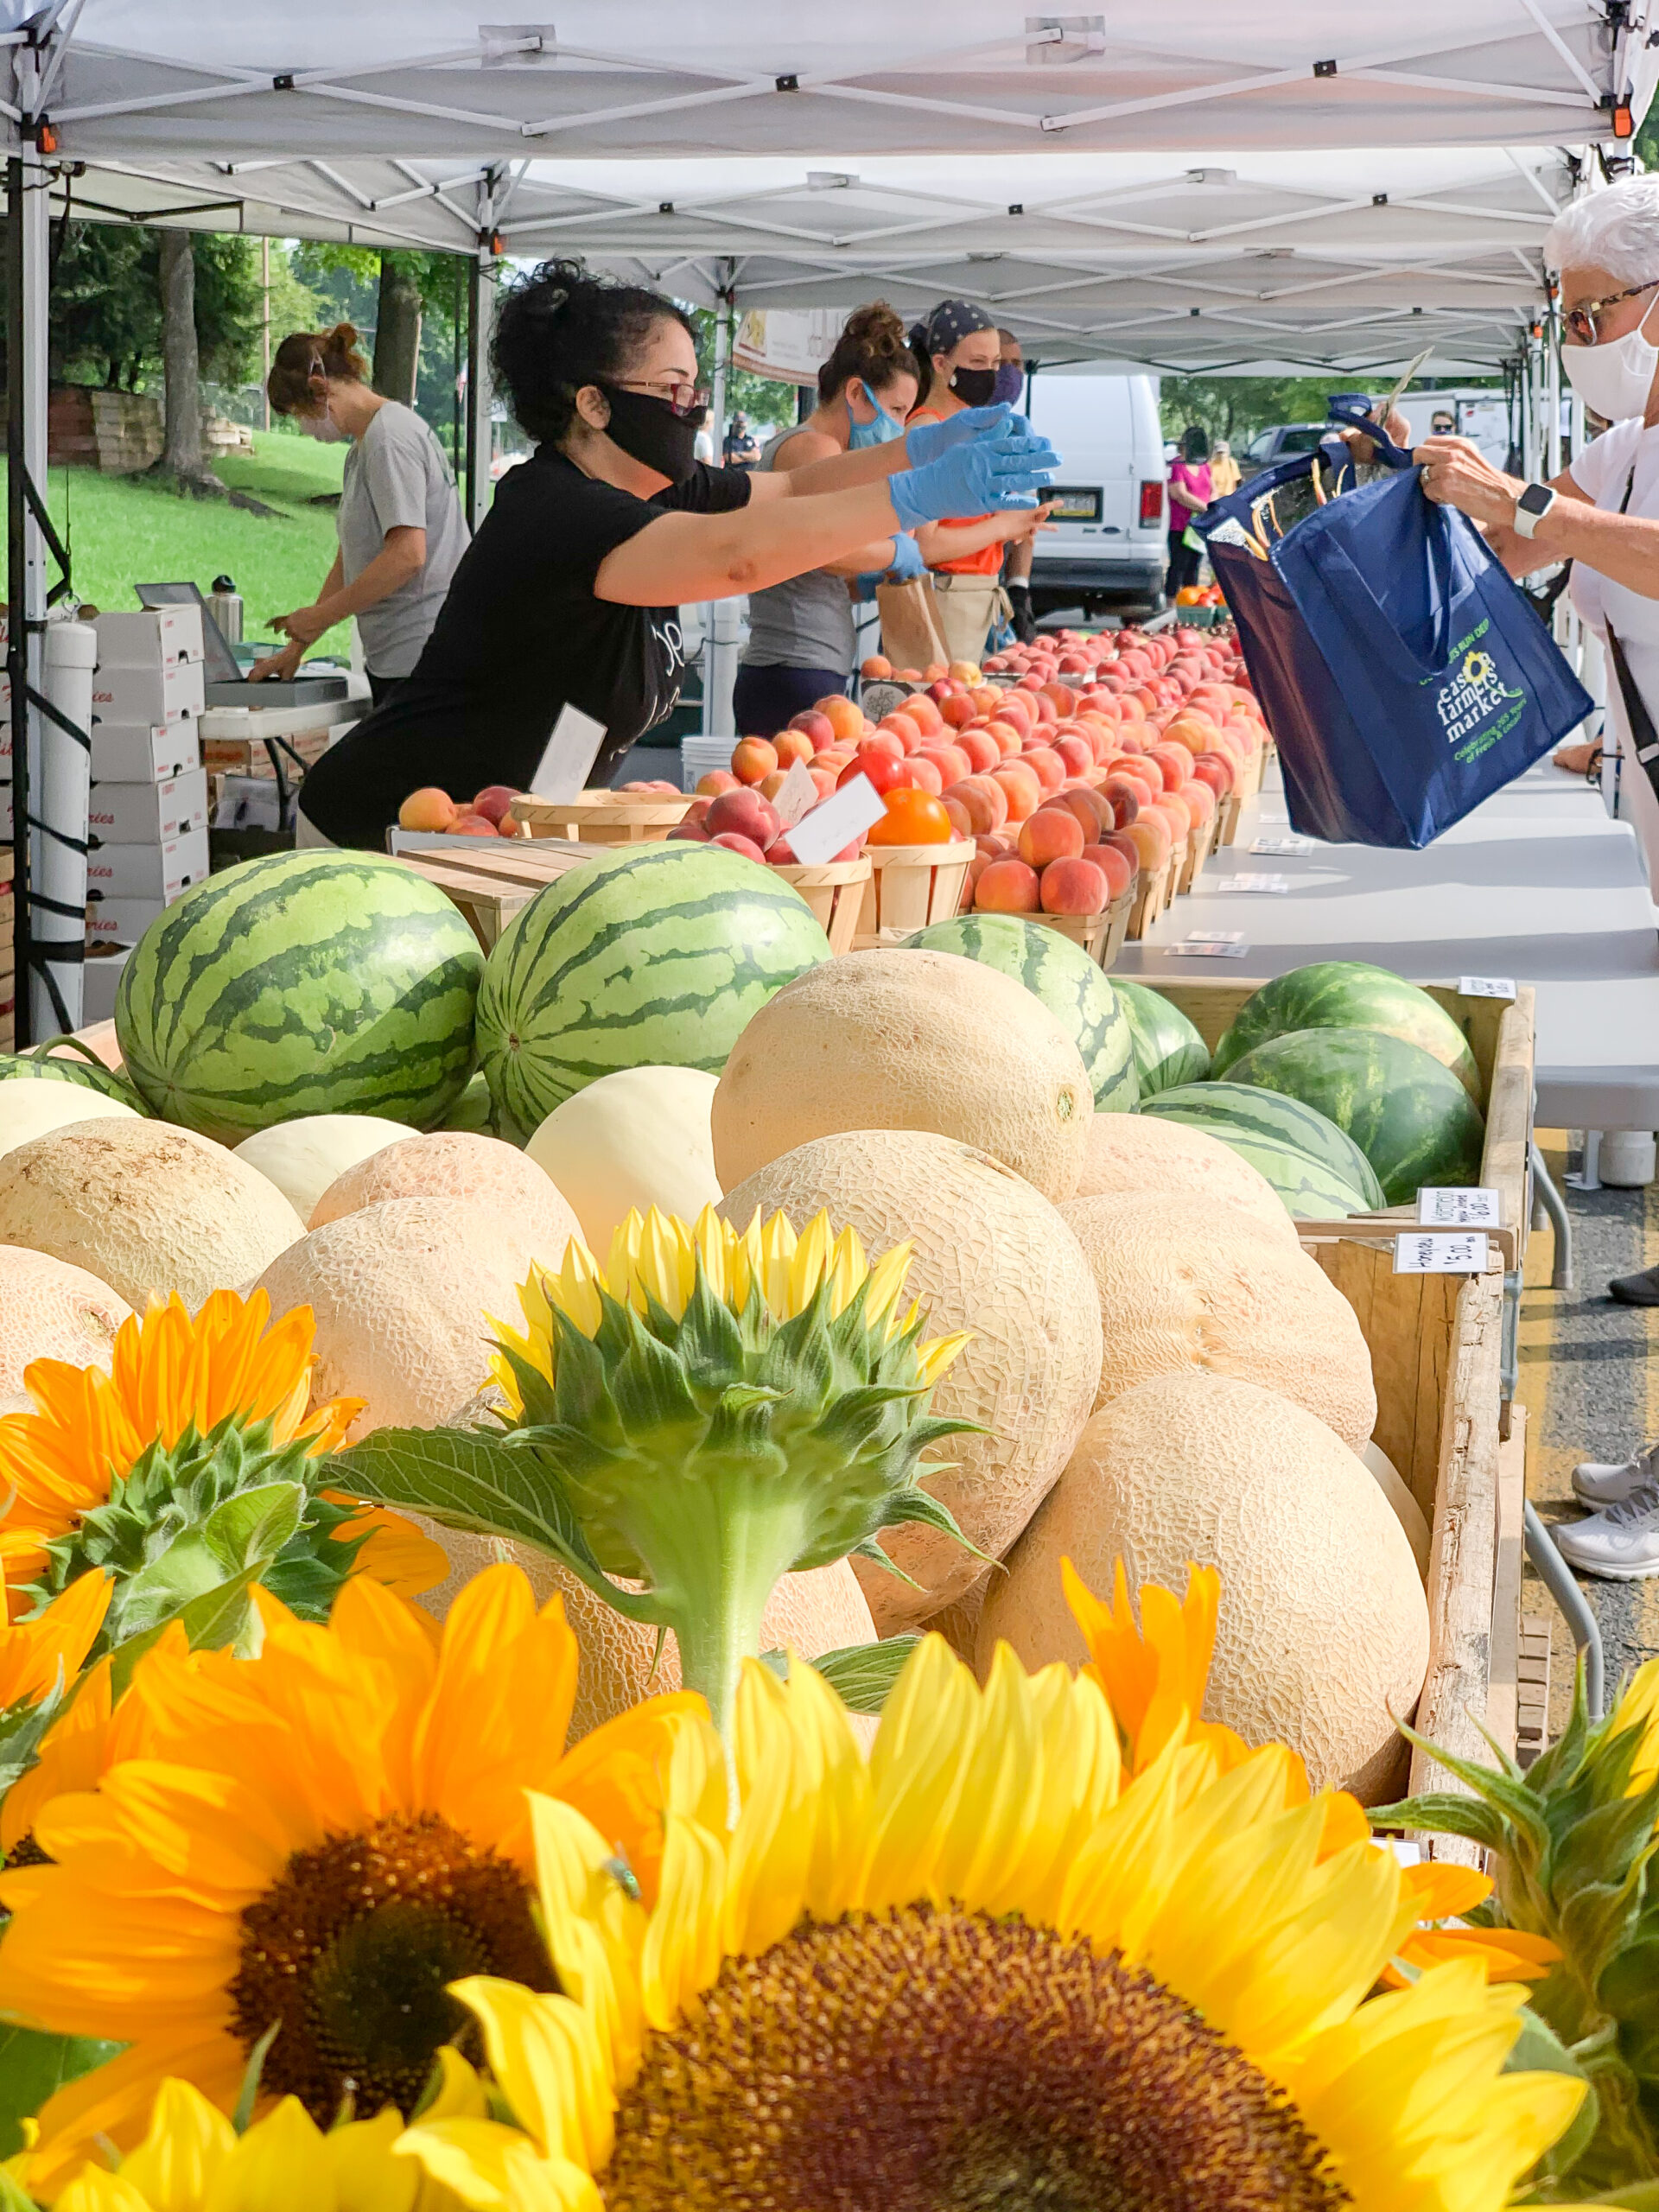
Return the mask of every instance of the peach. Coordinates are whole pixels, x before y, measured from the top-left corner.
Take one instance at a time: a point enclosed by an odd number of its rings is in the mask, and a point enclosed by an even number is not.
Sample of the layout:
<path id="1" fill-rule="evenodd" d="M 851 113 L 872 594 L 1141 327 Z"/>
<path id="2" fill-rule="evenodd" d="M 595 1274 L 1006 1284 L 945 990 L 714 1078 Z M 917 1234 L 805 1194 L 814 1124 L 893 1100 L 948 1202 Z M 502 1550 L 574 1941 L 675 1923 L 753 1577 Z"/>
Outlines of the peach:
<path id="1" fill-rule="evenodd" d="M 977 851 L 969 861 L 964 883 L 960 911 L 966 912 L 971 909 L 975 903 L 976 888 L 980 877 L 991 864 L 996 855 Z"/>
<path id="2" fill-rule="evenodd" d="M 1097 766 L 1094 745 L 1082 734 L 1062 734 L 1056 738 L 1052 749 L 1058 754 L 1070 775 L 1081 776 L 1093 770 Z"/>
<path id="3" fill-rule="evenodd" d="M 1106 830 L 1116 826 L 1115 811 L 1110 803 L 1095 788 L 1081 784 L 1065 785 L 1046 804 L 1050 807 L 1064 806 L 1075 816 L 1084 830 L 1085 844 L 1093 842 Z"/>
<path id="4" fill-rule="evenodd" d="M 448 794 L 438 787 L 418 788 L 408 795 L 400 806 L 398 816 L 399 827 L 407 830 L 429 831 L 446 831 L 453 826 L 459 810 Z"/>
<path id="5" fill-rule="evenodd" d="M 779 835 L 780 826 L 777 812 L 759 790 L 747 789 L 719 796 L 711 804 L 704 819 L 711 838 L 717 842 L 727 834 L 737 835 L 748 840 L 763 851 Z"/>
<path id="6" fill-rule="evenodd" d="M 974 772 L 974 763 L 967 753 L 955 745 L 940 741 L 924 744 L 918 757 L 930 761 L 938 768 L 946 787 Z"/>
<path id="7" fill-rule="evenodd" d="M 865 757 L 855 757 L 842 768 L 837 776 L 838 787 L 850 783 L 861 775 L 865 776 L 879 795 L 909 783 L 906 761 L 883 752 L 875 752 Z"/>
<path id="8" fill-rule="evenodd" d="M 967 779 L 948 788 L 941 794 L 948 807 L 959 808 L 965 819 L 965 826 L 958 824 L 963 835 L 975 835 L 994 832 L 1007 817 L 1007 798 L 1001 789 L 988 779 Z"/>
<path id="9" fill-rule="evenodd" d="M 778 753 L 768 741 L 757 738 L 743 738 L 734 749 L 730 769 L 740 783 L 748 785 L 757 785 L 779 766 Z"/>
<path id="10" fill-rule="evenodd" d="M 780 768 L 786 770 L 798 761 L 809 761 L 817 750 L 814 738 L 806 732 L 792 726 L 777 733 L 772 741 Z"/>
<path id="11" fill-rule="evenodd" d="M 979 664 L 971 660 L 958 659 L 950 663 L 947 672 L 951 679 L 966 683 L 976 683 L 980 679 L 981 671 Z"/>
<path id="12" fill-rule="evenodd" d="M 930 683 L 946 677 L 949 672 L 948 664 L 932 660 L 922 670 L 920 680 Z"/>
<path id="13" fill-rule="evenodd" d="M 1094 863 L 1076 856 L 1054 861 L 1042 873 L 1039 888 L 1042 910 L 1052 914 L 1082 916 L 1100 913 L 1110 902 L 1109 883 L 1103 871 Z"/>
<path id="14" fill-rule="evenodd" d="M 1193 779 L 1208 785 L 1219 798 L 1231 793 L 1236 787 L 1236 765 L 1224 754 L 1217 752 L 1204 752 L 1195 755 L 1193 760 Z"/>
<path id="15" fill-rule="evenodd" d="M 1121 829 L 1136 818 L 1141 810 L 1141 787 L 1137 779 L 1126 775 L 1109 773 L 1098 788 L 1098 795 L 1109 810 L 1112 817 L 1112 826 Z"/>
<path id="16" fill-rule="evenodd" d="M 1160 743 L 1149 748 L 1144 758 L 1156 765 L 1160 772 L 1163 786 L 1166 791 L 1175 791 L 1190 779 L 1192 756 L 1184 746 Z"/>
<path id="17" fill-rule="evenodd" d="M 842 694 L 830 694 L 814 702 L 815 710 L 829 720 L 834 736 L 855 740 L 861 734 L 866 719 L 861 708 Z"/>
<path id="18" fill-rule="evenodd" d="M 941 802 L 951 823 L 954 835 L 958 838 L 966 838 L 972 835 L 973 826 L 967 806 L 956 798 L 948 794 L 942 797 Z"/>
<path id="19" fill-rule="evenodd" d="M 879 728 L 872 734 L 858 741 L 855 757 L 862 763 L 878 758 L 884 758 L 895 762 L 901 761 L 906 756 L 906 748 L 899 734 L 891 729 Z"/>
<path id="20" fill-rule="evenodd" d="M 787 780 L 786 772 L 780 767 L 762 779 L 760 784 L 754 787 L 768 800 L 773 799 Z"/>
<path id="21" fill-rule="evenodd" d="M 1116 847 L 1102 844 L 1085 846 L 1081 858 L 1099 868 L 1108 881 L 1109 903 L 1113 903 L 1133 886 L 1138 871 L 1137 862 L 1128 858 Z"/>
<path id="22" fill-rule="evenodd" d="M 727 832 L 708 838 L 709 844 L 763 864 L 766 856 L 762 848 L 748 837 L 734 833 Z"/>
<path id="23" fill-rule="evenodd" d="M 1066 779 L 1067 766 L 1061 755 L 1050 746 L 1027 746 L 1020 756 L 1023 765 L 1028 766 L 1036 776 L 1045 793 L 1058 791 Z"/>
<path id="24" fill-rule="evenodd" d="M 1017 836 L 1006 830 L 989 834 L 982 833 L 976 834 L 974 840 L 977 852 L 988 859 L 1017 856 Z"/>
<path id="25" fill-rule="evenodd" d="M 991 772 L 991 778 L 1001 788 L 1007 801 L 1008 818 L 1016 823 L 1022 822 L 1036 810 L 1043 798 L 1043 785 L 1023 758 L 1017 762 L 1010 760 Z"/>
<path id="26" fill-rule="evenodd" d="M 688 817 L 668 832 L 668 840 L 672 841 L 709 842 L 709 833 L 701 821 L 694 821 Z"/>
<path id="27" fill-rule="evenodd" d="M 817 709 L 805 709 L 793 717 L 787 728 L 803 734 L 811 741 L 814 750 L 823 750 L 836 741 L 836 732 L 828 716 Z"/>
<path id="28" fill-rule="evenodd" d="M 939 709 L 943 721 L 948 727 L 961 730 L 981 712 L 970 696 L 963 692 L 951 695 L 940 702 Z"/>
<path id="29" fill-rule="evenodd" d="M 499 834 L 498 825 L 483 814 L 470 810 L 459 812 L 448 825 L 449 834 L 467 836 L 496 837 Z"/>
<path id="30" fill-rule="evenodd" d="M 956 747 L 969 760 L 971 773 L 983 773 L 998 764 L 1002 757 L 1001 747 L 987 729 L 968 728 L 959 731 L 955 741 Z"/>
<path id="31" fill-rule="evenodd" d="M 826 798 L 836 789 L 840 764 L 835 766 L 824 765 L 816 759 L 808 770 L 820 799 Z"/>
<path id="32" fill-rule="evenodd" d="M 1035 871 L 1019 858 L 1006 858 L 993 861 L 982 871 L 975 888 L 975 906 L 982 911 L 1032 914 L 1041 910 L 1040 881 Z"/>
<path id="33" fill-rule="evenodd" d="M 878 653 L 868 657 L 861 664 L 860 675 L 867 680 L 880 680 L 891 678 L 893 672 L 891 662 L 884 656 Z"/>
<path id="34" fill-rule="evenodd" d="M 1052 862 L 1075 858 L 1082 853 L 1085 840 L 1084 828 L 1075 814 L 1058 804 L 1041 806 L 1029 817 L 1021 827 L 1019 841 L 1019 856 L 1031 867 L 1040 871 Z"/>
<path id="35" fill-rule="evenodd" d="M 512 787 L 497 784 L 486 786 L 477 793 L 473 802 L 472 810 L 499 824 L 507 816 L 512 799 L 520 794 Z"/>
<path id="36" fill-rule="evenodd" d="M 935 797 L 942 795 L 945 783 L 945 776 L 935 761 L 918 753 L 902 763 L 901 782 Z"/>
<path id="37" fill-rule="evenodd" d="M 939 736 L 946 725 L 939 705 L 927 692 L 912 695 L 902 709 L 918 726 L 924 742 Z"/>
<path id="38" fill-rule="evenodd" d="M 1020 754 L 1024 741 L 1024 730 L 1012 721 L 997 718 L 988 721 L 983 726 L 985 734 L 998 746 L 1000 757 L 1005 760 Z"/>
<path id="39" fill-rule="evenodd" d="M 1127 836 L 1135 846 L 1141 867 L 1150 872 L 1156 872 L 1168 858 L 1173 847 L 1173 840 L 1167 822 L 1149 813 L 1144 813 L 1123 830 L 1114 833 L 1114 836 Z"/>
<path id="40" fill-rule="evenodd" d="M 918 723 L 909 713 L 896 709 L 883 716 L 877 728 L 877 734 L 891 734 L 898 738 L 904 753 L 907 755 L 915 752 L 922 742 L 922 732 Z"/>

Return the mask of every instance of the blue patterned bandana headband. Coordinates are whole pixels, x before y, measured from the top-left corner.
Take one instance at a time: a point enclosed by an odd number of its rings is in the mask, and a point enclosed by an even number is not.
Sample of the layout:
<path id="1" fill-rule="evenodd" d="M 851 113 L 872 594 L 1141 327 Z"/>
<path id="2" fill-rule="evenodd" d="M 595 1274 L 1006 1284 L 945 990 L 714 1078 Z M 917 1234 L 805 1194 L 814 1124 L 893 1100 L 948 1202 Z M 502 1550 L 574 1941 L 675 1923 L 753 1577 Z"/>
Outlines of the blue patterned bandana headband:
<path id="1" fill-rule="evenodd" d="M 913 327 L 910 334 L 912 346 L 920 357 L 928 358 L 936 353 L 949 353 L 963 338 L 977 331 L 995 329 L 995 319 L 985 310 L 969 302 L 949 298 L 937 304 L 925 321 Z"/>

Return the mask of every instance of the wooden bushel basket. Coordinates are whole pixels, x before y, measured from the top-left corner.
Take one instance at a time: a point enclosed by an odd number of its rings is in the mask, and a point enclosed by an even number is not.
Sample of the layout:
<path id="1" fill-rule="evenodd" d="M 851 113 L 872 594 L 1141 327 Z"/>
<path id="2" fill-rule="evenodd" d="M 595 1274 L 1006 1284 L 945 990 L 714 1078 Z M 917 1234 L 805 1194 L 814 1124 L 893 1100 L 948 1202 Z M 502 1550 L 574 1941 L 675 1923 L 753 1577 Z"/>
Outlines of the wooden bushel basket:
<path id="1" fill-rule="evenodd" d="M 955 840 L 948 843 L 867 848 L 867 856 L 873 873 L 865 891 L 855 944 L 856 950 L 877 944 L 884 931 L 896 931 L 906 933 L 953 917 L 958 912 L 969 865 L 977 849 L 970 840 Z"/>
<path id="2" fill-rule="evenodd" d="M 853 950 L 872 874 L 870 856 L 866 852 L 852 861 L 776 866 L 770 871 L 793 887 L 811 908 L 830 941 L 832 953 L 839 955 Z"/>
<path id="3" fill-rule="evenodd" d="M 1138 941 L 1145 938 L 1152 925 L 1166 912 L 1173 894 L 1173 881 L 1177 856 L 1173 849 L 1158 869 L 1151 871 L 1142 868 L 1138 874 L 1127 931 L 1129 939 Z"/>
<path id="4" fill-rule="evenodd" d="M 695 795 L 658 794 L 630 801 L 608 790 L 593 790 L 569 801 L 553 801 L 526 795 L 515 798 L 511 804 L 510 815 L 533 838 L 550 838 L 603 846 L 661 841 L 684 819 Z"/>
<path id="5" fill-rule="evenodd" d="M 1124 941 L 1130 916 L 1137 899 L 1139 878 L 1108 907 L 1091 916 L 1057 915 L 1041 912 L 1018 917 L 1052 929 L 1083 948 L 1103 971 L 1111 969 Z"/>

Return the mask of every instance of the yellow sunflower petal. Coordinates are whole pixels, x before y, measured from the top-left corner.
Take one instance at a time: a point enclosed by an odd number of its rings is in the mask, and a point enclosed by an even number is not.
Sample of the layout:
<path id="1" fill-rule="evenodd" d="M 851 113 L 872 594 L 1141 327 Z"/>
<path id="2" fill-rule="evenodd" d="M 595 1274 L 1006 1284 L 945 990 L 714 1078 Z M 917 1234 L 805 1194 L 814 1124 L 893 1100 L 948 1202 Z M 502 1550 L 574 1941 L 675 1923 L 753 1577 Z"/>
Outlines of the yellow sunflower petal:
<path id="1" fill-rule="evenodd" d="M 639 1999 L 639 1963 L 646 1928 L 645 1910 L 629 1893 L 614 1843 L 608 1841 L 575 1806 L 532 1792 L 530 1801 L 541 1901 L 548 1948 L 563 1990 L 587 2015 L 613 2082 L 629 2082 L 636 2069 L 645 2029 Z"/>
<path id="2" fill-rule="evenodd" d="M 671 2026 L 696 2007 L 697 1998 L 716 1980 L 722 1961 L 720 1936 L 726 1877 L 725 1850 L 718 1836 L 683 1816 L 671 1815 L 667 1821 L 658 1897 L 648 1927 L 640 1964 L 642 2007 L 648 2024 L 659 2030 Z"/>
<path id="3" fill-rule="evenodd" d="M 87 2167 L 54 2200 L 55 2212 L 150 2212 L 143 2196 L 120 2175 Z"/>
<path id="4" fill-rule="evenodd" d="M 199 2212 L 235 2146 L 236 2135 L 228 2120 L 189 2082 L 168 2078 L 156 2094 L 148 2133 L 123 2162 L 121 2177 L 139 2190 L 152 2212 Z"/>
<path id="5" fill-rule="evenodd" d="M 82 1573 L 33 1618 L 11 1627 L 0 1626 L 0 1710 L 24 1701 L 34 1703 L 54 1690 L 73 1683 L 103 1624 L 113 1586 L 111 1578 L 100 1570 Z"/>
<path id="6" fill-rule="evenodd" d="M 849 1901 L 870 1796 L 868 1772 L 840 1700 L 814 1671 L 791 1657 L 787 1685 L 753 1660 L 744 1666 L 736 1704 L 734 1756 L 742 1809 L 729 1846 L 722 1945 L 728 1955 L 756 1956 L 787 1933 L 805 1909 L 831 1918 Z"/>
<path id="7" fill-rule="evenodd" d="M 590 2177 L 567 2162 L 542 2159 L 516 2130 L 490 2120 L 451 2119 L 434 2122 L 420 2121 L 405 2132 L 396 2146 L 398 2154 L 416 2160 L 433 2178 L 454 2191 L 465 2205 L 487 2212 L 603 2212 L 601 2199 Z"/>
<path id="8" fill-rule="evenodd" d="M 203 2212 L 291 2212 L 301 2203 L 310 2212 L 338 2212 L 338 2192 L 325 2138 L 295 2097 L 285 2097 L 238 2140 L 220 2167 L 204 2202 Z"/>
<path id="9" fill-rule="evenodd" d="M 864 1860 L 854 1895 L 856 1902 L 873 1911 L 931 1893 L 932 1872 L 960 1804 L 965 1771 L 961 1747 L 974 1736 L 979 1695 L 972 1675 L 954 1656 L 942 1637 L 930 1634 L 909 1657 L 885 1705 L 869 1762 L 873 1803 Z"/>
<path id="10" fill-rule="evenodd" d="M 417 2164 L 394 2154 L 394 2147 L 404 2132 L 405 2121 L 396 2107 L 389 2105 L 372 2119 L 349 2122 L 333 2129 L 323 2140 L 340 2212 L 428 2212 L 438 2186 L 429 2183 Z"/>
<path id="11" fill-rule="evenodd" d="M 537 1994 L 514 1982 L 474 1975 L 451 1985 L 480 2023 L 493 2075 L 521 2126 L 530 2133 L 543 2155 L 569 2160 L 590 2172 L 603 2168 L 613 2147 L 615 2100 L 604 2054 L 586 2012 L 568 1996 Z"/>
<path id="12" fill-rule="evenodd" d="M 1431 1922 L 1462 1916 L 1491 1896 L 1494 1886 L 1491 1878 L 1472 1868 L 1446 1860 L 1425 1860 L 1402 1868 L 1402 1889 L 1418 1920 Z"/>
<path id="13" fill-rule="evenodd" d="M 486 2117 L 489 2102 L 485 2085 L 475 2069 L 453 2044 L 442 2045 L 436 2055 L 437 2083 L 421 2118 L 433 2120 L 454 2117 Z"/>

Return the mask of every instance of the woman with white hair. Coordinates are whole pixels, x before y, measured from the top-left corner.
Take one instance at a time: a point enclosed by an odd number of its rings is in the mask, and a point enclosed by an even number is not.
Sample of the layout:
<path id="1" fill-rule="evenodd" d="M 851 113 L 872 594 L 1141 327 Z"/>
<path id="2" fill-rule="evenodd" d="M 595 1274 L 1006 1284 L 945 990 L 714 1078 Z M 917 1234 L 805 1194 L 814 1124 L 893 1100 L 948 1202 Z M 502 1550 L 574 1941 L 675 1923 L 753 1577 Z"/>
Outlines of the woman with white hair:
<path id="1" fill-rule="evenodd" d="M 1547 484 L 1525 485 L 1495 470 L 1467 439 L 1433 437 L 1416 451 L 1426 493 L 1471 516 L 1513 576 L 1571 557 L 1573 603 L 1607 651 L 1609 727 L 1622 754 L 1618 811 L 1634 824 L 1659 897 L 1659 175 L 1620 181 L 1571 205 L 1543 240 L 1547 265 L 1559 271 L 1565 372 L 1587 409 L 1611 425 Z M 1619 1465 L 1581 1464 L 1573 1474 L 1576 1493 L 1599 1512 L 1555 1535 L 1560 1549 L 1576 1568 L 1623 1580 L 1659 1574 L 1659 1445 Z M 1659 1268 L 1615 1280 L 1609 1290 L 1626 1304 L 1659 1306 Z"/>

